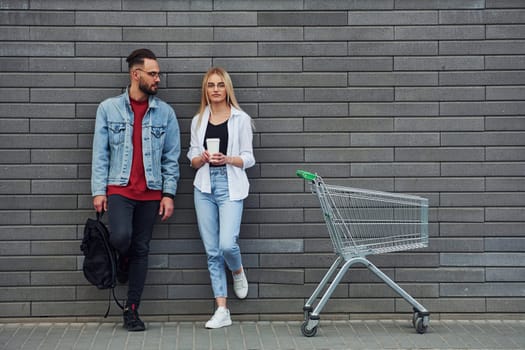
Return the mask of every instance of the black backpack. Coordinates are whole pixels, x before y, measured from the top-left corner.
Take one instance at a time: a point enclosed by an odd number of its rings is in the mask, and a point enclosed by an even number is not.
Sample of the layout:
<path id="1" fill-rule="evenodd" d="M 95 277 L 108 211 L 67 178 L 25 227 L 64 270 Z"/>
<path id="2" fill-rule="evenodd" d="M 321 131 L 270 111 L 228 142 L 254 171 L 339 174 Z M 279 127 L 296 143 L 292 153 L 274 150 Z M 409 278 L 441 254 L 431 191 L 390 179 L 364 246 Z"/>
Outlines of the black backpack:
<path id="1" fill-rule="evenodd" d="M 123 310 L 123 307 L 116 298 L 114 289 L 116 285 L 116 271 L 117 255 L 115 250 L 109 242 L 109 232 L 107 228 L 101 220 L 103 213 L 97 213 L 97 220 L 88 218 L 85 224 L 83 240 L 80 248 L 84 255 L 83 272 L 86 279 L 92 284 L 100 289 L 111 289 L 108 298 L 108 308 L 104 317 L 108 316 L 110 309 L 110 304 L 111 294 L 119 307 Z"/>

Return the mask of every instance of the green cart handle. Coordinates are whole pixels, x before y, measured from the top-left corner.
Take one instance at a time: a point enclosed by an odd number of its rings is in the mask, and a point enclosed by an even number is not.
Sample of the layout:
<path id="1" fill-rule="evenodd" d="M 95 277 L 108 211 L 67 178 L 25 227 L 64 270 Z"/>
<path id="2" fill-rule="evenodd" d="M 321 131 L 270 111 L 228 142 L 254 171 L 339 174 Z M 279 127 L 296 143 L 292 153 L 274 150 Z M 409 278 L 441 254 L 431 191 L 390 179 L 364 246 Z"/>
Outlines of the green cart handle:
<path id="1" fill-rule="evenodd" d="M 309 181 L 314 181 L 317 177 L 317 175 L 313 173 L 308 172 L 303 170 L 297 170 L 296 173 L 297 176 Z"/>

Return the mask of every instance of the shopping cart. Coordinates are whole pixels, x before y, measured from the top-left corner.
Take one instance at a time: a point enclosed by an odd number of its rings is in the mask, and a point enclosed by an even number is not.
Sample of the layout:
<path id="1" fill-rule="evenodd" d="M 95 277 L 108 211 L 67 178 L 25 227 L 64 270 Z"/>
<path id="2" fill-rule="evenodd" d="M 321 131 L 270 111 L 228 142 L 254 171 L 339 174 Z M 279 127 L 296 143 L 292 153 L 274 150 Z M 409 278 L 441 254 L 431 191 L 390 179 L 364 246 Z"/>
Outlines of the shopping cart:
<path id="1" fill-rule="evenodd" d="M 367 190 L 340 186 L 327 185 L 319 175 L 297 169 L 297 176 L 311 182 L 312 193 L 318 197 L 331 240 L 337 257 L 303 308 L 305 320 L 300 328 L 304 336 L 310 337 L 316 335 L 320 317 L 320 313 L 344 275 L 351 266 L 357 263 L 363 264 L 408 302 L 413 308 L 412 323 L 418 333 L 425 333 L 429 324 L 430 313 L 420 304 L 366 258 L 367 255 L 414 249 L 428 246 L 428 199 L 409 195 Z M 339 267 L 339 271 L 314 309 L 313 304 Z"/>

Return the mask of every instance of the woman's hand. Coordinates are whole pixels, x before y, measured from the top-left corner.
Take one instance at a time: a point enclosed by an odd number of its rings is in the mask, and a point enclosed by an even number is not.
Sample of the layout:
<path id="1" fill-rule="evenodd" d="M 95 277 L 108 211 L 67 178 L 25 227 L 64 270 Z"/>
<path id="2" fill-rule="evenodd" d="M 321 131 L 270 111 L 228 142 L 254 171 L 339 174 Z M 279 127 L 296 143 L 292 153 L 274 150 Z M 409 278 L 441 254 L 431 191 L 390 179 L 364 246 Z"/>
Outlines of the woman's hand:
<path id="1" fill-rule="evenodd" d="M 210 163 L 214 165 L 221 166 L 227 164 L 228 157 L 225 155 L 219 152 L 220 153 L 215 153 L 210 156 L 209 161 Z"/>

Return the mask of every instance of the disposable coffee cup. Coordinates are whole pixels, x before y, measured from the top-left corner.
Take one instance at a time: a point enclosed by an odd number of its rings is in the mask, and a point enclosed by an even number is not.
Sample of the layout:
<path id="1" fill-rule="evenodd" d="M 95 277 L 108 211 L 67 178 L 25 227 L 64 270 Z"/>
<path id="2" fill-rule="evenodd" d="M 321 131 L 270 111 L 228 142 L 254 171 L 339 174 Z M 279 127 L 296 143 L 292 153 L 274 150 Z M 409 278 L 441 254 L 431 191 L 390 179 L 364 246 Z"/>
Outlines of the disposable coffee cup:
<path id="1" fill-rule="evenodd" d="M 207 148 L 208 152 L 211 154 L 219 153 L 220 138 L 208 138 L 207 140 L 206 138 Z"/>

